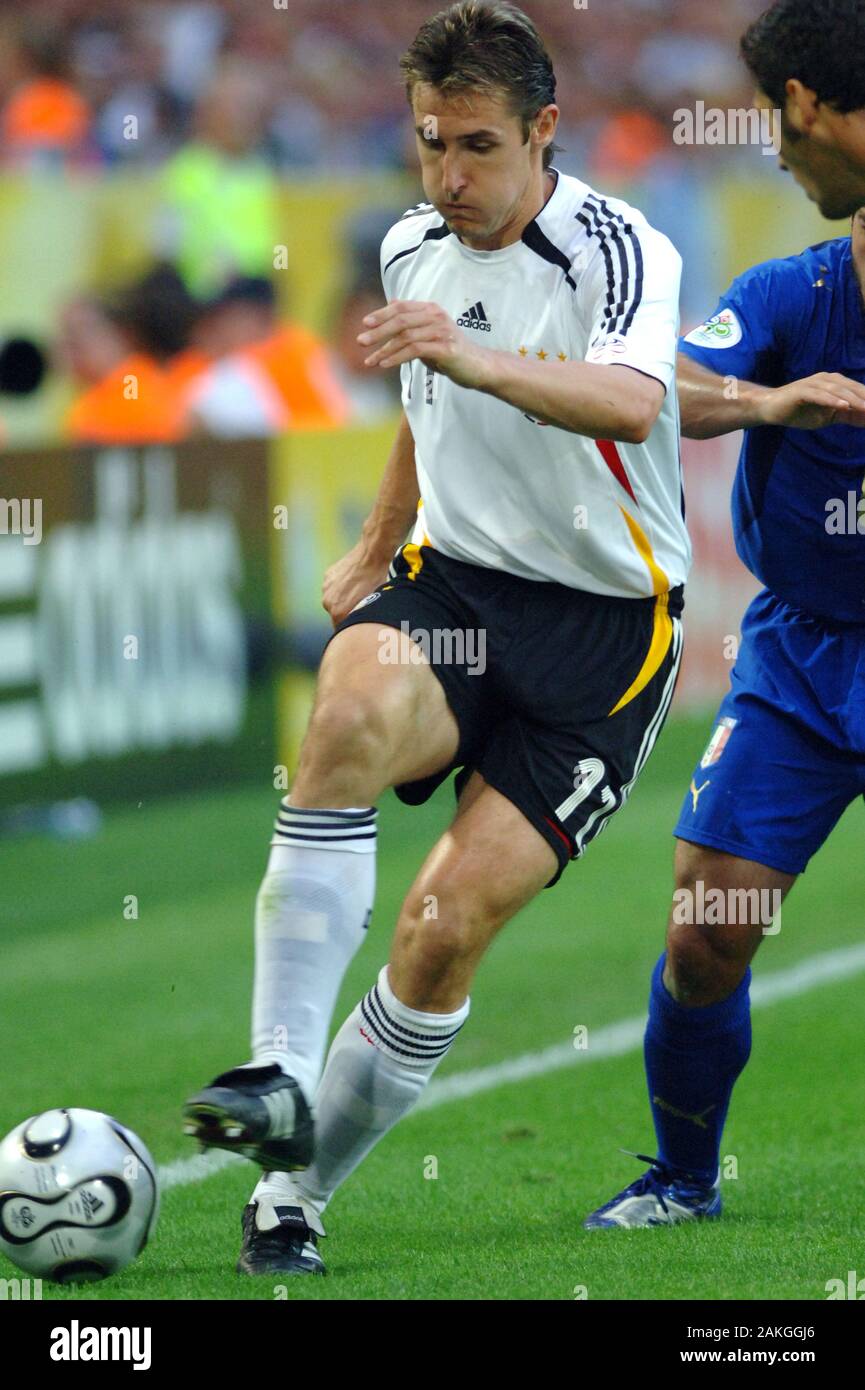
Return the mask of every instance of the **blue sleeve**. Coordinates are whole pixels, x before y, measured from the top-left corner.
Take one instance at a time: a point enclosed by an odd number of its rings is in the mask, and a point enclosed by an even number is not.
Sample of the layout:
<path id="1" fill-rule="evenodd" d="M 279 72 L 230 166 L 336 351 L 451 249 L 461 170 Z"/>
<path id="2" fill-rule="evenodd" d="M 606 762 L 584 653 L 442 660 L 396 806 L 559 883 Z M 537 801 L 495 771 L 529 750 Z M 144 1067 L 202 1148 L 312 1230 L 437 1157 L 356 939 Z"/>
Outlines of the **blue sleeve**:
<path id="1" fill-rule="evenodd" d="M 720 300 L 712 315 L 697 328 L 679 340 L 679 350 L 707 369 L 723 376 L 731 376 L 771 386 L 785 379 L 784 366 L 793 327 L 808 310 L 801 269 L 789 261 L 771 261 L 755 267 L 736 279 Z"/>

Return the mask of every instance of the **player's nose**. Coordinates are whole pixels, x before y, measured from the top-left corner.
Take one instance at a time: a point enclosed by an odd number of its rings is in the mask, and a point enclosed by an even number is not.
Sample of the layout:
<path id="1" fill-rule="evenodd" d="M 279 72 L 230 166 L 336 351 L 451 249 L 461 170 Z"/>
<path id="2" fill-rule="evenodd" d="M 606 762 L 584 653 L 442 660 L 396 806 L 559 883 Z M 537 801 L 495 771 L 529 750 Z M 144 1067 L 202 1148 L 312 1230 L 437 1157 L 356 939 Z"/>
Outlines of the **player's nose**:
<path id="1" fill-rule="evenodd" d="M 442 189 L 449 200 L 460 195 L 466 189 L 467 181 L 462 167 L 457 159 L 446 154 L 443 160 L 442 169 Z"/>

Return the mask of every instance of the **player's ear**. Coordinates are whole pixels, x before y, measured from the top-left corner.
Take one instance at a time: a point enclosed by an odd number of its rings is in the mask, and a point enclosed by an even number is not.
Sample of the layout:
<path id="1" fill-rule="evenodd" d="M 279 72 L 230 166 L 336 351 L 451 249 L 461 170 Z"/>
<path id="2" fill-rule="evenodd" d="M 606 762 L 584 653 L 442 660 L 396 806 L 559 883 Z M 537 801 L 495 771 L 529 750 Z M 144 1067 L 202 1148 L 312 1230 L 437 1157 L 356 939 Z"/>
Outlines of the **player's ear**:
<path id="1" fill-rule="evenodd" d="M 791 78 L 785 83 L 786 99 L 786 116 L 789 123 L 799 135 L 809 135 L 820 119 L 820 104 L 814 91 L 803 84 L 799 79 Z"/>
<path id="2" fill-rule="evenodd" d="M 534 120 L 531 133 L 531 139 L 534 147 L 544 148 L 553 140 L 559 119 L 559 109 L 554 103 L 540 109 Z"/>

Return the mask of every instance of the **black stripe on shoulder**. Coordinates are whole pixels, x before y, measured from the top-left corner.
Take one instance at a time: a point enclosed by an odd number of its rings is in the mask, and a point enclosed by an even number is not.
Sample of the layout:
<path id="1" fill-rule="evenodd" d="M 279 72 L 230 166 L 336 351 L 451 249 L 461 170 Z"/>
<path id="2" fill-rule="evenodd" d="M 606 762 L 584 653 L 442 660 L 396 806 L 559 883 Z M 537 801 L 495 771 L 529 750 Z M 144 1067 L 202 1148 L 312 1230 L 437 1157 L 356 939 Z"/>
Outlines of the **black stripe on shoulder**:
<path id="1" fill-rule="evenodd" d="M 644 271 L 641 243 L 632 223 L 612 211 L 604 198 L 590 194 L 583 205 L 591 215 L 591 222 L 580 212 L 576 217 L 586 228 L 588 235 L 598 239 L 606 262 L 608 291 L 607 331 L 627 334 L 642 300 Z M 618 254 L 620 274 L 617 279 L 613 266 L 609 243 L 614 246 Z M 629 249 L 633 258 L 633 289 L 630 282 L 631 273 L 627 253 Z"/>
<path id="2" fill-rule="evenodd" d="M 444 221 L 439 225 L 427 230 L 421 242 L 396 254 L 384 267 L 384 272 L 398 260 L 404 257 L 416 253 L 425 242 L 432 240 L 441 240 L 450 234 L 450 229 Z"/>
<path id="3" fill-rule="evenodd" d="M 605 213 L 615 217 L 616 221 L 620 224 L 629 241 L 634 260 L 635 282 L 631 303 L 620 331 L 626 335 L 630 328 L 636 313 L 642 301 L 644 272 L 642 250 L 640 239 L 631 222 L 625 222 L 619 214 L 612 215 L 603 197 L 599 199 L 600 206 Z M 627 300 L 627 290 L 623 297 Z"/>
<path id="4" fill-rule="evenodd" d="M 642 300 L 644 272 L 641 244 L 638 235 L 631 230 L 631 237 L 636 266 L 636 285 L 632 302 L 622 328 L 623 335 L 628 333 L 637 310 Z"/>
<path id="5" fill-rule="evenodd" d="M 618 318 L 624 311 L 625 301 L 628 291 L 628 264 L 619 233 L 611 222 L 602 220 L 597 210 L 586 201 L 585 205 L 591 214 L 592 221 L 581 212 L 576 217 L 585 227 L 589 237 L 597 237 L 606 267 L 607 294 L 604 327 L 607 332 L 612 332 Z M 611 244 L 616 246 L 619 255 L 620 275 L 618 279 L 613 262 Z"/>
<path id="6" fill-rule="evenodd" d="M 531 221 L 522 233 L 522 241 L 534 252 L 550 263 L 556 265 L 562 269 L 565 275 L 565 279 L 572 289 L 576 290 L 576 284 L 571 274 L 571 264 L 566 255 L 547 238 L 535 221 Z"/>

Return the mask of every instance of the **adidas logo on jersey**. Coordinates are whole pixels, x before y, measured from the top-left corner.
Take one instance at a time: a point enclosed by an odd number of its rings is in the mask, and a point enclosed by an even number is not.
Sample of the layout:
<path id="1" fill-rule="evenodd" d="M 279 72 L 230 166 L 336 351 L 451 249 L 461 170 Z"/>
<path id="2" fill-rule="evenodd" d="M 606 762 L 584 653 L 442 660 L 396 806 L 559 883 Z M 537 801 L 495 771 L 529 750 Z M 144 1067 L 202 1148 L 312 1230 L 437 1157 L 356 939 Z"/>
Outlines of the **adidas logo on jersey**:
<path id="1" fill-rule="evenodd" d="M 475 330 L 491 332 L 491 325 L 483 308 L 483 304 L 479 301 L 468 310 L 464 315 L 457 319 L 457 325 Z"/>

